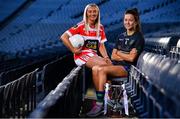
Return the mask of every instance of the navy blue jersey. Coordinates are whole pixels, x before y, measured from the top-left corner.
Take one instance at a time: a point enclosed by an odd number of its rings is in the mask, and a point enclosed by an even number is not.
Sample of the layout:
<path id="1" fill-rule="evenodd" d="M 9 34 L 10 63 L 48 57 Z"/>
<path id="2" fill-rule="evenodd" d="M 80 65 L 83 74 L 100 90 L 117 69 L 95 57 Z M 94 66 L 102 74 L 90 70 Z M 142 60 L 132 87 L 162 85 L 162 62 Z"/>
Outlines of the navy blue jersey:
<path id="1" fill-rule="evenodd" d="M 132 35 L 130 36 L 128 36 L 126 32 L 121 34 L 117 37 L 117 38 L 114 49 L 116 49 L 122 51 L 124 53 L 130 54 L 128 53 L 134 48 L 136 48 L 138 55 L 139 56 L 142 51 L 143 51 L 144 45 L 144 38 L 141 32 L 136 32 Z M 132 63 L 132 65 L 136 65 L 137 59 L 138 57 L 137 57 L 134 62 L 130 62 L 126 61 L 120 62 L 119 63 L 115 61 L 116 63 L 114 64 L 118 64 L 130 66 Z"/>

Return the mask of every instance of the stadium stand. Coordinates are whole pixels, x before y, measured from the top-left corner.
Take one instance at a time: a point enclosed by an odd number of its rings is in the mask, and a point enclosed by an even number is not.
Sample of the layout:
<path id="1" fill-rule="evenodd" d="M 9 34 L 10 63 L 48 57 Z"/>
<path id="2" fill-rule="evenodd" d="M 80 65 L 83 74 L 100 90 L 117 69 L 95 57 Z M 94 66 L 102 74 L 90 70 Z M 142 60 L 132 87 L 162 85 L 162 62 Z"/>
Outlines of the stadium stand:
<path id="1" fill-rule="evenodd" d="M 80 73 L 82 68 L 81 67 L 77 67 L 71 71 L 69 75 L 68 75 L 63 79 L 61 83 L 58 84 L 56 88 L 49 93 L 39 104 L 37 107 L 37 108 L 30 116 L 30 118 L 44 118 L 49 117 L 53 118 L 58 117 L 78 117 L 78 114 L 81 107 L 82 99 L 82 83 L 79 81 L 82 81 L 82 79 L 78 73 Z M 68 107 L 71 106 L 71 108 Z"/>
<path id="2" fill-rule="evenodd" d="M 173 36 L 171 37 L 158 37 L 160 38 L 156 37 L 150 38 L 145 38 L 145 44 L 146 42 L 145 47 L 145 51 L 152 52 L 163 55 L 170 55 L 168 54 L 170 50 L 171 49 L 175 46 L 176 46 L 179 39 L 179 36 Z"/>
<path id="3" fill-rule="evenodd" d="M 90 83 L 91 77 L 91 71 L 82 67 L 76 67 L 73 61 L 72 55 L 62 43 L 58 41 L 59 37 L 65 30 L 74 25 L 82 19 L 85 5 L 92 2 L 96 3 L 100 7 L 102 24 L 104 25 L 108 41 L 107 45 L 108 54 L 111 54 L 114 43 L 118 34 L 124 31 L 123 26 L 123 15 L 125 10 L 129 8 L 137 7 L 140 13 L 142 28 L 145 38 L 145 47 L 144 51 L 139 58 L 136 67 L 132 66 L 125 86 L 129 99 L 129 103 L 134 110 L 138 118 L 180 118 L 180 91 L 179 87 L 180 73 L 179 75 L 180 67 L 179 61 L 180 55 L 180 11 L 179 0 L 130 0 L 123 1 L 111 0 L 86 0 L 84 1 L 72 0 L 7 0 L 0 0 L 0 118 L 21 118 L 34 117 L 38 118 L 63 117 L 84 117 L 83 113 L 85 113 L 84 108 L 89 108 L 83 106 L 89 106 L 83 104 L 85 101 L 85 94 Z"/>
<path id="4" fill-rule="evenodd" d="M 0 25 L 5 19 L 6 21 L 8 17 L 14 13 L 22 6 L 26 3 L 26 0 L 21 0 L 15 1 L 9 0 L 3 1 L 5 0 L 1 0 L 0 3 L 0 15 L 1 13 L 0 20 Z"/>
<path id="5" fill-rule="evenodd" d="M 179 54 L 180 50 L 180 40 L 178 40 L 177 45 L 172 47 L 171 46 L 170 55 L 171 58 L 180 59 L 180 52 Z"/>
<path id="6" fill-rule="evenodd" d="M 51 61 L 57 59 L 55 58 L 50 58 L 50 59 L 35 61 L 30 62 L 26 65 L 20 66 L 18 68 L 10 69 L 12 70 L 2 71 L 0 74 L 0 85 L 4 85 L 12 81 L 16 80 L 16 79 L 21 77 L 22 75 L 23 77 L 23 74 L 30 72 L 36 69 L 37 68 L 41 69 L 43 66 Z"/>
<path id="7" fill-rule="evenodd" d="M 5 118 L 10 117 L 22 118 L 26 117 L 27 114 L 31 112 L 31 111 L 35 109 L 36 105 L 36 72 L 38 69 L 26 74 L 25 74 L 21 77 L 16 80 L 9 83 L 5 85 L 1 86 L 0 87 L 2 92 L 1 93 L 1 110 L 0 116 Z"/>
<path id="8" fill-rule="evenodd" d="M 74 63 L 72 55 L 68 55 L 56 60 L 56 61 L 51 62 L 47 64 L 43 67 L 42 75 L 42 79 L 44 83 L 45 93 L 47 93 L 48 94 L 53 88 L 57 86 L 60 81 L 61 83 L 61 79 L 63 79 L 70 71 L 70 69 L 71 71 L 74 66 L 75 68 L 75 63 Z M 67 63 L 69 64 L 63 65 L 68 59 L 69 62 Z"/>

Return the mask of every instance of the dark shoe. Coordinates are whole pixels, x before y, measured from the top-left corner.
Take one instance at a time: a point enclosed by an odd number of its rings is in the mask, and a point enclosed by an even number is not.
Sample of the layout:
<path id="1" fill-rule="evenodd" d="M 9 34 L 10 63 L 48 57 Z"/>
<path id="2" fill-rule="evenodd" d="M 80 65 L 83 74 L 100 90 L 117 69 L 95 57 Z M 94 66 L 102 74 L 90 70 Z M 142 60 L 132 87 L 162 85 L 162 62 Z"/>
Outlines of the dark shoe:
<path id="1" fill-rule="evenodd" d="M 104 111 L 103 105 L 99 105 L 95 104 L 91 110 L 87 113 L 85 114 L 89 117 L 96 117 L 102 114 Z"/>

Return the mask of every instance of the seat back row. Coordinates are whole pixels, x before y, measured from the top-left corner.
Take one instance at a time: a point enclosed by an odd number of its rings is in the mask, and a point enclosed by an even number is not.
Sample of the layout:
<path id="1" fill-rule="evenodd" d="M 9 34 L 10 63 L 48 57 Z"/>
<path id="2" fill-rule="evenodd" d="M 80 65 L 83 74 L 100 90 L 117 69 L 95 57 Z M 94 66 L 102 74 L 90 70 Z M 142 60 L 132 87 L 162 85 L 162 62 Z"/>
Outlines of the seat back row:
<path id="1" fill-rule="evenodd" d="M 140 117 L 157 117 L 155 118 L 159 117 L 163 118 L 168 117 L 172 118 L 176 117 L 180 117 L 179 113 L 180 105 L 179 106 L 180 98 L 180 92 L 179 94 L 180 89 L 179 87 L 180 77 L 179 73 L 180 69 L 180 64 L 178 59 L 171 59 L 170 57 L 166 57 L 157 54 L 144 51 L 140 56 L 136 67 L 132 66 L 129 75 L 130 73 L 129 78 L 131 83 L 129 92 L 131 92 L 130 96 L 131 98 L 131 102 L 136 110 Z"/>

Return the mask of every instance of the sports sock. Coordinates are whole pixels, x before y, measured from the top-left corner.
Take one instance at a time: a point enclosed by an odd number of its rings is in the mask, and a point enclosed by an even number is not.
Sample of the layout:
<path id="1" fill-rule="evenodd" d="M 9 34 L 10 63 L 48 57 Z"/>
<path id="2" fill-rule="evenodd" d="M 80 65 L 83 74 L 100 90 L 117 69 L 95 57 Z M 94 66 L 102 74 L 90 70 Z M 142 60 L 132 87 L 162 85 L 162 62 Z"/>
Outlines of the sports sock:
<path id="1" fill-rule="evenodd" d="M 104 98 L 104 93 L 106 92 L 102 91 L 96 91 L 97 100 L 96 104 L 101 105 L 103 104 Z"/>

